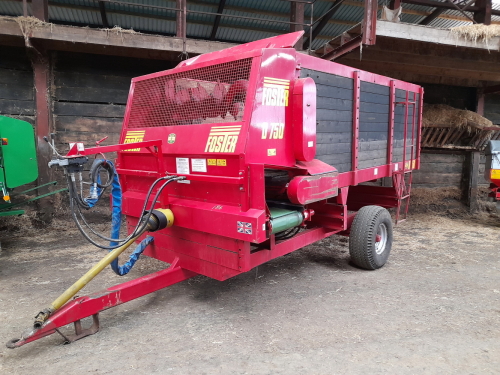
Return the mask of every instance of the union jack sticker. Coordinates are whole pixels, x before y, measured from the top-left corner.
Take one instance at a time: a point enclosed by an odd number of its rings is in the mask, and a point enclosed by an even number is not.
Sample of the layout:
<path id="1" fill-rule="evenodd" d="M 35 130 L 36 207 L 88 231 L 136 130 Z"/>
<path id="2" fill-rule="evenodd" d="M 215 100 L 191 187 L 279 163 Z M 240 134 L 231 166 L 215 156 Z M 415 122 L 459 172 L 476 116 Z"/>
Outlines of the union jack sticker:
<path id="1" fill-rule="evenodd" d="M 248 234 L 252 234 L 252 224 L 250 223 L 238 221 L 237 224 L 237 232 L 240 233 Z"/>

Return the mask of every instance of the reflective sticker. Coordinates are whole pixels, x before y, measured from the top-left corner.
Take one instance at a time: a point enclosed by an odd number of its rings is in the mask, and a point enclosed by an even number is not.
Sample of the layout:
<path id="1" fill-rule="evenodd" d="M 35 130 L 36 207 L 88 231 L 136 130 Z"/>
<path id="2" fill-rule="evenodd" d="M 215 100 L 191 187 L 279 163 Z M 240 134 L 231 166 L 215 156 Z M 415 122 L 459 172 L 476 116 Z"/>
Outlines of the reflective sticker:
<path id="1" fill-rule="evenodd" d="M 262 134 L 261 138 L 264 139 L 283 139 L 284 135 L 284 130 L 285 124 L 283 123 L 273 123 L 267 124 L 269 123 L 265 122 L 261 124 Z"/>
<path id="2" fill-rule="evenodd" d="M 263 95 L 262 104 L 266 106 L 280 106 L 284 107 L 288 106 L 290 82 L 289 80 L 268 77 L 264 77 L 263 90 Z"/>
<path id="3" fill-rule="evenodd" d="M 378 168 L 375 168 L 374 171 L 374 175 L 378 175 Z"/>
<path id="4" fill-rule="evenodd" d="M 312 141 L 308 141 L 308 147 L 313 147 L 314 146 L 314 142 Z"/>
<path id="5" fill-rule="evenodd" d="M 215 126 L 211 128 L 204 152 L 217 153 L 233 153 L 235 150 L 241 128 L 241 125 L 236 125 L 234 126 Z"/>
<path id="6" fill-rule="evenodd" d="M 496 169 L 492 169 L 491 172 L 491 179 L 500 179 L 500 170 Z"/>
<path id="7" fill-rule="evenodd" d="M 237 232 L 239 233 L 248 234 L 252 234 L 252 225 L 251 223 L 238 221 L 237 224 Z"/>
<path id="8" fill-rule="evenodd" d="M 140 142 L 144 141 L 145 131 L 128 131 L 126 134 L 124 141 L 124 144 L 139 142 Z M 129 149 L 123 151 L 140 151 L 140 148 L 135 148 L 133 149 Z"/>

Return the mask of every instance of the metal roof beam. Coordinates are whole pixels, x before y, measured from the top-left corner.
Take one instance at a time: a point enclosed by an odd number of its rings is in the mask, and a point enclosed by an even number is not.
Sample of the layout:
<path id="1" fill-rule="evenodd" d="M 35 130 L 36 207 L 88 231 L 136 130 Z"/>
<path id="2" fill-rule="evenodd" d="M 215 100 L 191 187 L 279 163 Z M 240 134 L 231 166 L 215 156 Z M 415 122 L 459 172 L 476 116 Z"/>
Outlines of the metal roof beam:
<path id="1" fill-rule="evenodd" d="M 428 25 L 437 18 L 444 12 L 447 10 L 442 8 L 440 9 L 435 9 L 432 13 L 427 16 L 420 22 L 418 23 L 421 25 Z"/>
<path id="2" fill-rule="evenodd" d="M 344 0 L 335 0 L 335 2 L 326 13 L 322 16 L 321 20 L 312 31 L 312 36 L 310 41 L 309 38 L 304 41 L 304 49 L 310 48 L 309 47 L 309 46 L 328 23 L 333 16 L 335 14 L 342 4 Z"/>
<path id="3" fill-rule="evenodd" d="M 302 31 L 304 28 L 303 23 L 304 25 L 304 3 L 292 1 L 290 3 L 290 32 Z M 303 37 L 301 37 L 294 46 L 298 50 L 303 50 Z"/>
<path id="4" fill-rule="evenodd" d="M 215 17 L 214 25 L 213 25 L 211 34 L 209 39 L 211 40 L 215 40 L 215 39 L 220 22 L 221 18 L 221 15 L 223 12 L 225 5 L 226 0 L 220 0 L 217 11 L 218 14 L 220 14 Z"/>
<path id="5" fill-rule="evenodd" d="M 99 1 L 99 6 L 102 23 L 104 28 L 108 28 L 110 27 L 108 22 L 106 12 L 105 5 L 103 1 Z"/>

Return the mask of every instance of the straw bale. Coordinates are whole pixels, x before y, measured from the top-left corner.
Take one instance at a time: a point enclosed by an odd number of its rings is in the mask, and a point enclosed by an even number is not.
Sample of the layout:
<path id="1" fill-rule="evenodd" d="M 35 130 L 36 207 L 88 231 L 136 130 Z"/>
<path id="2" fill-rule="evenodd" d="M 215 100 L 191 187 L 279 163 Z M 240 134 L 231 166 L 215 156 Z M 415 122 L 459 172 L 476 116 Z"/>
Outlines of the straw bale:
<path id="1" fill-rule="evenodd" d="M 472 25 L 466 25 L 450 28 L 451 33 L 457 36 L 473 42 L 475 43 L 479 42 L 483 42 L 488 43 L 491 39 L 495 37 L 500 36 L 500 25 L 470 24 Z"/>
<path id="2" fill-rule="evenodd" d="M 491 121 L 476 113 L 471 111 L 458 109 L 447 105 L 441 104 L 434 105 L 430 104 L 425 104 L 423 108 L 423 126 L 436 125 L 444 125 L 456 127 L 461 129 L 465 128 L 470 132 L 473 127 L 490 127 L 494 126 Z"/>

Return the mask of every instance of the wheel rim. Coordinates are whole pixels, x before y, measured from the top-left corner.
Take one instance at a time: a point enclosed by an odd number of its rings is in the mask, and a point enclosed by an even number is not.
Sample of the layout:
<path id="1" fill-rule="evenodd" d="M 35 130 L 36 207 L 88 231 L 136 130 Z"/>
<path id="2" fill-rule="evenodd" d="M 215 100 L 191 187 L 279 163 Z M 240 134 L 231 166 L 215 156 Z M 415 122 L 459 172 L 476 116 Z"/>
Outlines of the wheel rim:
<path id="1" fill-rule="evenodd" d="M 375 252 L 379 255 L 383 253 L 385 249 L 387 242 L 388 235 L 386 234 L 388 233 L 387 226 L 383 223 L 381 223 L 378 228 L 377 232 L 377 236 L 381 239 L 377 242 L 375 242 Z"/>

